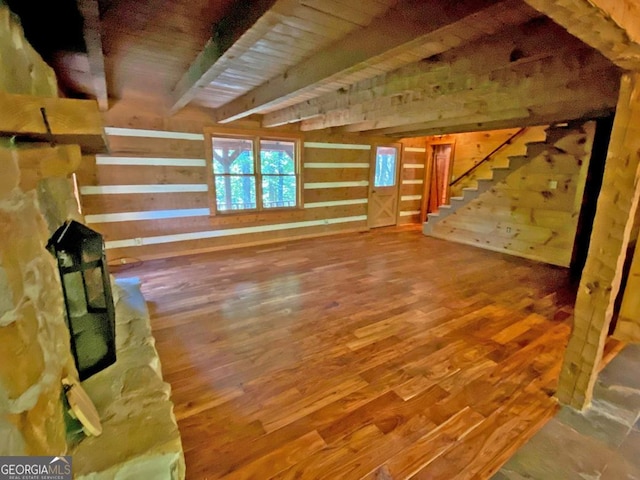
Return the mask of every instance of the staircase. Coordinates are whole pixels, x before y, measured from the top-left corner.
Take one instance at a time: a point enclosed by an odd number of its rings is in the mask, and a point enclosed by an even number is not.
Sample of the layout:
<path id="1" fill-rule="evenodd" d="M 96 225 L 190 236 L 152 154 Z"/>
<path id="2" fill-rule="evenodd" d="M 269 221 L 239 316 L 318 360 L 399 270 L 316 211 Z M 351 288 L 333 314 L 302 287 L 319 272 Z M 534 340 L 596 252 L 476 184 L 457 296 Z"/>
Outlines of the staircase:
<path id="1" fill-rule="evenodd" d="M 487 191 L 527 164 L 541 153 L 550 148 L 552 148 L 555 142 L 564 135 L 567 130 L 567 127 L 551 127 L 546 130 L 546 141 L 530 142 L 525 144 L 527 154 L 519 156 L 508 156 L 509 164 L 507 167 L 491 167 L 491 177 L 477 180 L 477 187 L 468 187 L 462 189 L 464 195 L 450 198 L 450 203 L 441 205 L 436 213 L 428 213 L 428 221 L 423 224 L 423 234 L 430 235 L 436 224 L 443 219 L 453 214 L 459 209 L 478 197 L 483 193 Z M 479 165 L 485 161 L 489 160 L 498 153 L 498 149 L 490 154 L 482 161 L 477 164 Z M 457 179 L 458 181 L 471 172 L 473 168 Z"/>

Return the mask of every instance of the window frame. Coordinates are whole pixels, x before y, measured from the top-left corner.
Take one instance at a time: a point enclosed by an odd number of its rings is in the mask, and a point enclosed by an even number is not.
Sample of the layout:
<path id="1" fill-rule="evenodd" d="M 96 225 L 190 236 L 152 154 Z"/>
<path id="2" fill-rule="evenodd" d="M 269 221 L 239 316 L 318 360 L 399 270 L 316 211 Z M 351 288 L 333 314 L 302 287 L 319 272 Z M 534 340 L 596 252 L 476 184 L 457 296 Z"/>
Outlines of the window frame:
<path id="1" fill-rule="evenodd" d="M 302 171 L 303 135 L 292 132 L 278 132 L 263 130 L 257 130 L 222 128 L 204 128 L 207 178 L 210 212 L 210 216 L 218 216 L 279 213 L 289 211 L 295 211 L 303 209 L 303 184 Z M 217 204 L 215 178 L 222 175 L 214 173 L 214 163 L 213 141 L 214 137 L 247 140 L 252 141 L 252 148 L 254 172 L 251 176 L 255 178 L 256 202 L 256 208 L 250 209 L 228 210 L 219 210 Z M 292 142 L 294 146 L 294 175 L 286 175 L 294 177 L 296 182 L 295 195 L 295 206 L 265 208 L 263 204 L 263 193 L 262 182 L 263 178 L 260 153 L 262 140 Z M 265 176 L 278 176 L 268 174 Z"/>

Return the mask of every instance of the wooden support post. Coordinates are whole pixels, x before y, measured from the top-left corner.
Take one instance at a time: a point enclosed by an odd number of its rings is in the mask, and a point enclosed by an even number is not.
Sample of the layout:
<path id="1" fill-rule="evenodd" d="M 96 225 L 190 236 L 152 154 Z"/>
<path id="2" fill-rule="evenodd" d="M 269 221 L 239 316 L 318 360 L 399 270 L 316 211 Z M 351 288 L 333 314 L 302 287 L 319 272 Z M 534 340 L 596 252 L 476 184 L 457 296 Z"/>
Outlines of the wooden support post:
<path id="1" fill-rule="evenodd" d="M 622 341 L 640 343 L 640 242 L 637 242 L 627 281 L 619 315 L 614 335 L 615 338 Z"/>
<path id="2" fill-rule="evenodd" d="M 605 168 L 601 192 L 598 200 L 588 256 L 581 280 L 575 307 L 573 331 L 567 348 L 558 386 L 557 397 L 561 402 L 581 410 L 589 405 L 614 308 L 614 304 L 620 290 L 624 264 L 635 221 L 640 193 L 640 73 L 627 73 L 622 76 L 620 92 Z"/>

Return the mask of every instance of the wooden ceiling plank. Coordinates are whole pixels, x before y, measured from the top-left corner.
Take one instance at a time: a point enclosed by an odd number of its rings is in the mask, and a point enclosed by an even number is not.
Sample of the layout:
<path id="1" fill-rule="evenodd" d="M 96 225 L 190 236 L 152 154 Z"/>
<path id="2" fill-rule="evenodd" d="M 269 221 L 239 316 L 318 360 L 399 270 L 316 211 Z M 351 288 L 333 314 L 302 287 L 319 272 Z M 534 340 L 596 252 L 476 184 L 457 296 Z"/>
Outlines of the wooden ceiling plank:
<path id="1" fill-rule="evenodd" d="M 334 40 L 333 36 L 326 34 L 326 32 L 318 33 L 293 26 L 287 23 L 286 17 L 280 24 L 276 25 L 268 35 L 269 36 L 274 35 L 278 35 L 282 38 L 287 38 L 294 42 L 298 40 L 309 43 L 309 48 L 315 48 L 316 45 L 325 43 L 330 40 Z"/>
<path id="2" fill-rule="evenodd" d="M 358 27 L 358 25 L 340 16 L 340 9 L 332 13 L 327 13 L 299 3 L 299 7 L 295 9 L 292 14 L 283 19 L 283 22 L 293 26 L 313 32 L 326 32 L 328 31 L 333 33 L 333 38 L 339 38 L 351 32 L 353 29 Z"/>
<path id="3" fill-rule="evenodd" d="M 308 55 L 309 51 L 315 48 L 317 44 L 315 40 L 309 39 L 308 35 L 301 35 L 297 37 L 282 32 L 278 27 L 283 26 L 280 24 L 266 35 L 263 40 L 280 45 L 288 47 L 293 47 Z"/>
<path id="4" fill-rule="evenodd" d="M 298 48 L 289 46 L 282 44 L 278 44 L 270 42 L 264 40 L 260 40 L 253 45 L 248 51 L 254 54 L 258 55 L 274 57 L 279 59 L 296 61 L 296 59 L 300 59 L 306 56 L 307 52 Z"/>
<path id="5" fill-rule="evenodd" d="M 492 19 L 511 7 L 515 0 L 506 0 L 498 3 L 491 0 L 475 1 L 465 0 L 457 4 L 455 10 L 442 6 L 440 2 L 428 2 L 412 3 L 412 9 L 400 3 L 397 8 L 374 20 L 368 27 L 358 30 L 271 80 L 217 110 L 216 118 L 223 123 L 235 120 L 254 113 L 261 113 L 275 108 L 281 103 L 342 76 L 355 74 L 381 61 L 386 61 L 420 45 L 431 46 L 434 55 L 462 43 L 462 39 L 454 33 L 457 28 L 476 29 L 478 38 L 484 34 L 488 24 L 494 24 Z M 472 16 L 473 22 L 468 21 Z"/>
<path id="6" fill-rule="evenodd" d="M 390 10 L 382 17 L 377 18 L 367 27 L 356 31 L 339 42 L 316 54 L 254 90 L 222 107 L 216 113 L 217 121 L 226 122 L 233 121 L 253 113 L 259 113 L 306 90 L 311 89 L 324 82 L 332 80 L 336 76 L 361 70 L 381 56 L 385 58 L 402 53 L 406 50 L 420 44 L 427 43 L 439 40 L 443 29 L 451 32 L 455 26 L 468 28 L 467 17 L 483 11 L 486 18 L 499 16 L 500 11 L 510 8 L 511 0 L 498 3 L 492 0 L 474 1 L 467 0 L 457 3 L 453 9 L 438 2 L 424 2 L 412 3 L 410 8 L 406 7 Z M 446 39 L 454 43 L 445 43 L 444 48 L 461 42 L 460 38 L 450 36 Z M 472 19 L 476 22 L 480 19 L 476 14 Z"/>
<path id="7" fill-rule="evenodd" d="M 527 4 L 548 16 L 575 36 L 599 51 L 617 65 L 627 70 L 640 71 L 640 4 L 635 0 L 524 0 Z"/>
<path id="8" fill-rule="evenodd" d="M 380 15 L 389 7 L 387 5 L 375 4 L 368 2 L 365 3 L 367 9 L 358 8 L 357 5 L 360 2 L 351 2 L 345 4 L 335 0 L 301 0 L 301 4 L 330 15 L 338 15 L 344 19 L 361 26 L 367 26 L 371 20 L 371 16 Z"/>
<path id="9" fill-rule="evenodd" d="M 277 23 L 278 16 L 284 11 L 290 10 L 296 2 L 292 0 L 256 0 L 250 8 L 243 11 L 236 10 L 234 17 L 226 20 L 228 27 L 220 30 L 217 36 L 210 39 L 173 89 L 173 104 L 169 112 L 174 113 L 183 107 L 195 97 L 199 89 L 207 85 L 222 71 L 231 58 L 236 57 L 245 51 L 269 29 L 271 25 Z"/>
<path id="10" fill-rule="evenodd" d="M 109 107 L 103 50 L 99 7 L 97 0 L 77 0 L 78 8 L 83 18 L 83 32 L 89 63 L 89 69 L 91 74 L 94 93 L 100 110 L 107 111 Z"/>

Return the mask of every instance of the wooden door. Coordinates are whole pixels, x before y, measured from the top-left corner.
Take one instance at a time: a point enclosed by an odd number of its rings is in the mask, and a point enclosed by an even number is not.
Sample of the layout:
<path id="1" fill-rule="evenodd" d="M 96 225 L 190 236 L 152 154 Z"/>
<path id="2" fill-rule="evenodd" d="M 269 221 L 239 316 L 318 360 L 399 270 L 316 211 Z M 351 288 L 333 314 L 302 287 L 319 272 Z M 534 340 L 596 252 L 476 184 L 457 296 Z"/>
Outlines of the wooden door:
<path id="1" fill-rule="evenodd" d="M 368 212 L 368 227 L 373 228 L 396 225 L 399 199 L 399 186 L 400 148 L 399 144 L 375 146 L 370 178 Z"/>
<path id="2" fill-rule="evenodd" d="M 444 143 L 434 143 L 430 144 L 428 150 L 429 152 L 425 171 L 424 190 L 423 195 L 422 222 L 426 221 L 428 213 L 436 212 L 440 205 L 449 203 L 451 170 L 453 158 L 454 146 L 454 142 L 448 142 Z"/>

